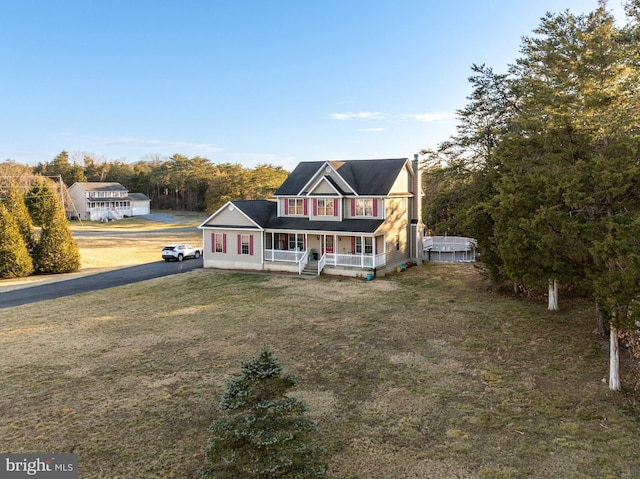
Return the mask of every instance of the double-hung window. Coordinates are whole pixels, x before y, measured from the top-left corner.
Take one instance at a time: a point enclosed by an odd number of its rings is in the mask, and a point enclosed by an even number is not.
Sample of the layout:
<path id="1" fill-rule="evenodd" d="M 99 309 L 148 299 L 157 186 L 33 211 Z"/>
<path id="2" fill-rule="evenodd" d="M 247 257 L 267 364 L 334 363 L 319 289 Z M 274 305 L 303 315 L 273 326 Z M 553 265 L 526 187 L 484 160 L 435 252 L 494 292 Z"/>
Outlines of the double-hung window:
<path id="1" fill-rule="evenodd" d="M 249 255 L 250 253 L 250 235 L 242 234 L 241 237 L 241 254 L 244 255 Z"/>
<path id="2" fill-rule="evenodd" d="M 304 215 L 304 198 L 288 198 L 288 215 Z"/>
<path id="3" fill-rule="evenodd" d="M 317 199 L 317 215 L 322 216 L 334 216 L 334 199 Z"/>
<path id="4" fill-rule="evenodd" d="M 297 251 L 303 251 L 304 249 L 304 236 L 302 235 L 289 234 L 289 245 L 288 249 L 290 250 Z"/>
<path id="5" fill-rule="evenodd" d="M 355 216 L 373 216 L 373 199 L 370 198 L 366 199 L 357 198 L 359 199 L 355 199 Z"/>
<path id="6" fill-rule="evenodd" d="M 217 253 L 224 253 L 225 247 L 225 241 L 224 234 L 222 233 L 215 233 L 214 236 L 215 236 L 214 241 L 215 247 L 214 252 Z"/>
<path id="7" fill-rule="evenodd" d="M 372 237 L 366 237 L 362 238 L 360 237 L 356 237 L 356 254 L 372 254 L 373 250 L 372 245 Z"/>

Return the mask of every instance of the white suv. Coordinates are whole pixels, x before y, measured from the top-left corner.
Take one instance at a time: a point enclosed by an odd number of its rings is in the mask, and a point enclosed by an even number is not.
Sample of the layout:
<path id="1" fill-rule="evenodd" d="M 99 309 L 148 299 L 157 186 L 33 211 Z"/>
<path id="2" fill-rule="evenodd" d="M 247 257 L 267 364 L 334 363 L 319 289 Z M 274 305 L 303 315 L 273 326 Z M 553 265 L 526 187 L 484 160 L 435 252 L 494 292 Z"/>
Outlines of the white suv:
<path id="1" fill-rule="evenodd" d="M 165 246 L 162 251 L 162 258 L 166 261 L 174 260 L 181 261 L 184 259 L 192 257 L 196 259 L 200 257 L 201 253 L 200 249 L 195 248 L 188 244 L 175 244 L 173 245 Z"/>

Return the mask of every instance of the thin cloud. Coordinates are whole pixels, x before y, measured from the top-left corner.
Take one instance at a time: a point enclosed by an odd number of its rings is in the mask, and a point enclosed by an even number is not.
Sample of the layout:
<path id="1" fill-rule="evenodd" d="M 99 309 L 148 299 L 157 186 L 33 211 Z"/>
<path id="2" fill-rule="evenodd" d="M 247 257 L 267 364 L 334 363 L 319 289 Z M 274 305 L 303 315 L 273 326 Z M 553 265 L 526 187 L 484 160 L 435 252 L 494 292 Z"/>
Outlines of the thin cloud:
<path id="1" fill-rule="evenodd" d="M 348 112 L 344 113 L 335 113 L 331 114 L 331 118 L 335 120 L 350 120 L 354 119 L 371 120 L 375 120 L 386 119 L 388 116 L 380 112 Z"/>
<path id="2" fill-rule="evenodd" d="M 431 122 L 438 121 L 456 119 L 456 113 L 440 112 L 436 113 L 409 114 L 406 115 L 406 118 L 408 118 L 417 120 L 421 122 Z"/>

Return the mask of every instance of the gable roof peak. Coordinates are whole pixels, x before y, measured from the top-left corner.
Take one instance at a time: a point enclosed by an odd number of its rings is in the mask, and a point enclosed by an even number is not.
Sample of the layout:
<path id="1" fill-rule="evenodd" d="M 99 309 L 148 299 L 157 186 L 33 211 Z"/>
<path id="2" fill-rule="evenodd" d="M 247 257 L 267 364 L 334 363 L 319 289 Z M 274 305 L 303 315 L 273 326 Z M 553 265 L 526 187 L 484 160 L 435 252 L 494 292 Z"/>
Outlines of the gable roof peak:
<path id="1" fill-rule="evenodd" d="M 388 159 L 335 160 L 302 162 L 298 165 L 275 193 L 276 196 L 296 196 L 302 194 L 315 177 L 325 174 L 324 168 L 331 168 L 345 183 L 355 195 L 386 195 L 391 189 L 395 180 L 408 161 L 407 157 Z"/>

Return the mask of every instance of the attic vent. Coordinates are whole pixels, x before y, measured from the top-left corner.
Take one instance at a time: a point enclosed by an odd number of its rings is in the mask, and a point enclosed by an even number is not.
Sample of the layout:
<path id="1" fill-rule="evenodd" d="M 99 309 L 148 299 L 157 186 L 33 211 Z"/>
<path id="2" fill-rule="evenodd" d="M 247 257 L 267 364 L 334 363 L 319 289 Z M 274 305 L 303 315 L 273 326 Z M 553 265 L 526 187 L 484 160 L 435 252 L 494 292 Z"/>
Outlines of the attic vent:
<path id="1" fill-rule="evenodd" d="M 233 211 L 234 209 L 234 205 L 230 205 L 229 207 L 229 211 Z"/>
<path id="2" fill-rule="evenodd" d="M 328 173 L 330 173 L 331 172 L 331 168 L 328 166 L 325 167 L 325 172 Z"/>

